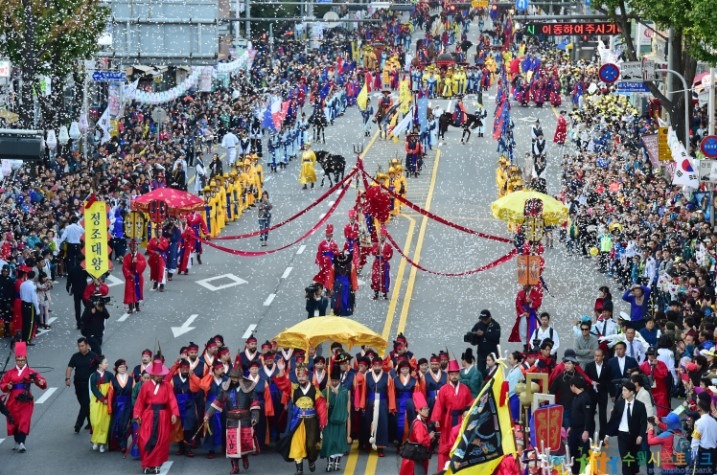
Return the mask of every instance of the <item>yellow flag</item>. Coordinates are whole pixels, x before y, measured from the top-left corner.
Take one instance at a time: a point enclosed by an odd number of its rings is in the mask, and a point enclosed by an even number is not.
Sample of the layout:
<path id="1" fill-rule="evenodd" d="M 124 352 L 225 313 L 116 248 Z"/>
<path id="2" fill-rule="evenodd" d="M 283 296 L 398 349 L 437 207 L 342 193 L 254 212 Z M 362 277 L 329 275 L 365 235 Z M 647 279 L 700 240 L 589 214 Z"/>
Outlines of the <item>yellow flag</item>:
<path id="1" fill-rule="evenodd" d="M 94 278 L 99 278 L 109 270 L 109 262 L 107 236 L 108 231 L 107 226 L 107 216 L 106 203 L 103 201 L 96 201 L 89 206 L 84 208 L 85 244 L 85 265 L 87 273 Z"/>
<path id="2" fill-rule="evenodd" d="M 368 94 L 367 87 L 365 81 L 363 87 L 358 95 L 356 100 L 358 106 L 361 111 L 363 111 L 366 109 L 367 105 Z"/>
<path id="3" fill-rule="evenodd" d="M 400 108 L 402 114 L 405 114 L 409 111 L 412 99 L 412 96 L 409 87 L 409 82 L 406 78 L 400 82 L 399 90 L 399 94 Z"/>
<path id="4" fill-rule="evenodd" d="M 515 441 L 512 429 L 507 396 L 507 388 L 503 389 L 504 377 L 502 367 L 499 367 L 495 374 L 485 385 L 472 405 L 467 416 L 463 420 L 459 435 L 451 451 L 450 467 L 444 474 L 477 475 L 491 474 L 501 462 L 504 456 L 511 456 L 516 452 Z M 502 395 L 505 390 L 506 394 Z"/>

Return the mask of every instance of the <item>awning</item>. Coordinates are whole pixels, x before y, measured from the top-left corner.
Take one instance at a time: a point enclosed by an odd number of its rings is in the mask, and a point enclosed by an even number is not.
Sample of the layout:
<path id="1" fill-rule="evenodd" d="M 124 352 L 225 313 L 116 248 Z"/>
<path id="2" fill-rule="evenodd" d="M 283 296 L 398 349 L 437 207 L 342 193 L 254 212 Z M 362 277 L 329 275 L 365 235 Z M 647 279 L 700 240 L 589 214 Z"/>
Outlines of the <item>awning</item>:
<path id="1" fill-rule="evenodd" d="M 149 66 L 139 65 L 134 65 L 131 67 L 135 70 L 140 72 L 144 74 L 155 74 L 156 72 L 157 71 L 153 68 Z"/>
<path id="2" fill-rule="evenodd" d="M 182 70 L 187 72 L 191 72 L 191 67 L 189 66 L 181 65 L 176 67 L 177 70 Z"/>

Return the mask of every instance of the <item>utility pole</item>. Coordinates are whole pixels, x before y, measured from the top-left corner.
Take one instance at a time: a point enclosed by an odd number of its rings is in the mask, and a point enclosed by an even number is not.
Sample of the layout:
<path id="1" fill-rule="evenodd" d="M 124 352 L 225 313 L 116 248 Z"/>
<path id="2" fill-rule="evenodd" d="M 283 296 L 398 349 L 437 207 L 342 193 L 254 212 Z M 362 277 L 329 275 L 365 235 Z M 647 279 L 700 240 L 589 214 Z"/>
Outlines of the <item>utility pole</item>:
<path id="1" fill-rule="evenodd" d="M 246 40 L 250 42 L 251 34 L 251 16 L 250 12 L 251 6 L 251 0 L 245 0 L 245 19 L 246 17 L 245 26 L 245 32 Z"/>
<path id="2" fill-rule="evenodd" d="M 708 135 L 715 135 L 715 82 L 716 76 L 714 67 L 710 67 L 709 74 L 710 83 L 709 84 L 708 107 Z"/>

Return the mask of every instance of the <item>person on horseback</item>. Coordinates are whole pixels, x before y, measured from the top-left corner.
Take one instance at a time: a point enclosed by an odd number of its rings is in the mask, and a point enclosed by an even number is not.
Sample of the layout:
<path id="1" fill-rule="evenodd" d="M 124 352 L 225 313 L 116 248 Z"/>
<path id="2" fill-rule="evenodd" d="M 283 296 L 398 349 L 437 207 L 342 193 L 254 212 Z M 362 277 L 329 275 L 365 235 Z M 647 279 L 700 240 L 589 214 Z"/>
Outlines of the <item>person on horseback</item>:
<path id="1" fill-rule="evenodd" d="M 411 132 L 406 139 L 406 168 L 409 176 L 413 175 L 414 177 L 418 177 L 422 163 L 422 149 L 419 139 L 418 141 L 419 135 Z"/>
<path id="2" fill-rule="evenodd" d="M 379 102 L 378 110 L 375 118 L 379 128 L 382 138 L 387 136 L 387 131 L 385 125 L 388 113 L 393 105 L 393 101 L 391 97 L 391 91 L 387 90 L 383 90 L 382 93 L 383 95 Z"/>
<path id="3" fill-rule="evenodd" d="M 454 125 L 459 126 L 463 126 L 466 121 L 466 111 L 462 99 L 459 95 L 453 114 L 453 121 Z"/>

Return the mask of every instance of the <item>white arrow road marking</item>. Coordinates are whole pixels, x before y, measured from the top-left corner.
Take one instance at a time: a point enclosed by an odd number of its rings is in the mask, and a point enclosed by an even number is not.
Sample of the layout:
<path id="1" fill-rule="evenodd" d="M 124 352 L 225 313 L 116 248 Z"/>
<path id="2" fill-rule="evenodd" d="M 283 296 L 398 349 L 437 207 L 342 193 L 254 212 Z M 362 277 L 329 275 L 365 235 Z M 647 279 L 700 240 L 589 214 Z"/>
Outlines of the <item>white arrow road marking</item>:
<path id="1" fill-rule="evenodd" d="M 196 328 L 190 326 L 193 322 L 198 316 L 197 314 L 193 314 L 183 323 L 181 327 L 171 327 L 172 332 L 175 338 L 176 338 Z"/>
<path id="2" fill-rule="evenodd" d="M 288 278 L 291 273 L 293 269 L 293 267 L 287 267 L 282 275 L 282 277 L 280 278 L 284 279 Z"/>
<path id="3" fill-rule="evenodd" d="M 271 293 L 264 302 L 263 305 L 266 306 L 270 306 L 274 299 L 275 299 L 276 295 L 275 293 Z"/>
<path id="4" fill-rule="evenodd" d="M 124 322 L 125 321 L 129 318 L 130 314 L 129 313 L 125 313 L 116 321 L 120 322 Z"/>
<path id="5" fill-rule="evenodd" d="M 39 337 L 51 331 L 51 329 L 41 329 L 36 332 L 36 337 Z"/>
<path id="6" fill-rule="evenodd" d="M 301 245 L 297 251 L 296 254 L 299 255 L 303 253 L 306 248 L 306 245 Z"/>
<path id="7" fill-rule="evenodd" d="M 5 438 L 1 438 L 0 440 L 0 444 L 2 444 L 4 442 Z"/>
<path id="8" fill-rule="evenodd" d="M 46 402 L 57 390 L 57 388 L 55 387 L 51 387 L 46 390 L 35 402 L 35 404 L 42 404 Z"/>
<path id="9" fill-rule="evenodd" d="M 169 473 L 169 471 L 173 464 L 173 461 L 165 461 L 160 468 L 159 474 L 161 475 L 165 475 Z"/>
<path id="10" fill-rule="evenodd" d="M 250 324 L 247 329 L 244 333 L 242 337 L 242 339 L 246 339 L 250 337 L 256 329 L 257 325 L 255 324 Z"/>
<path id="11" fill-rule="evenodd" d="M 52 317 L 47 320 L 47 325 L 52 325 L 56 320 L 57 322 L 57 317 Z"/>

